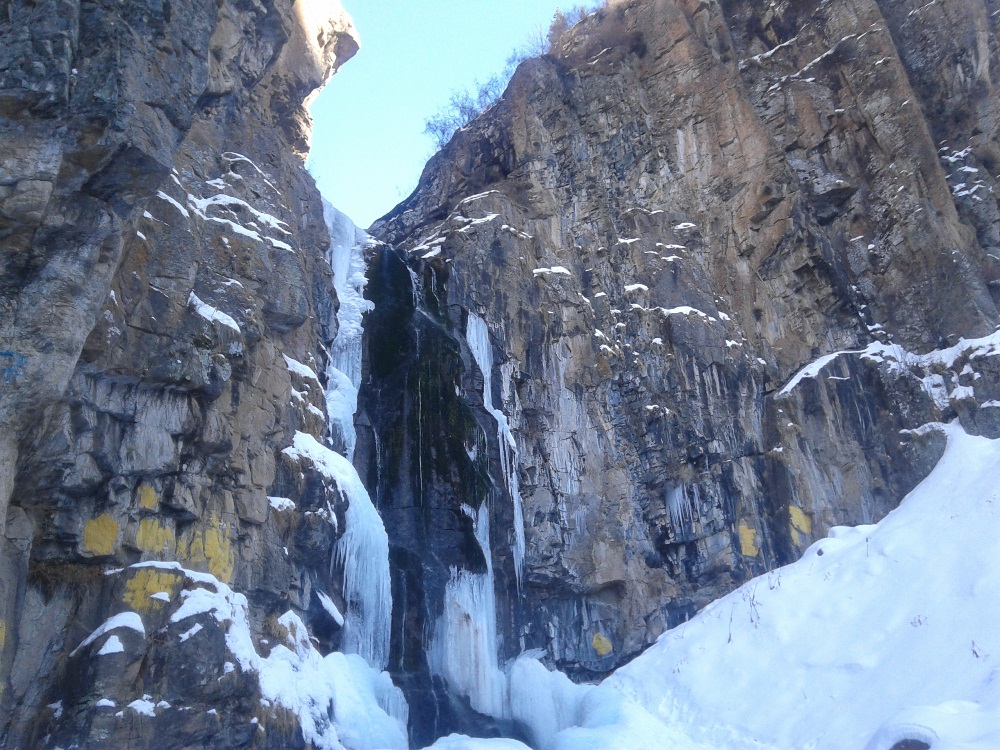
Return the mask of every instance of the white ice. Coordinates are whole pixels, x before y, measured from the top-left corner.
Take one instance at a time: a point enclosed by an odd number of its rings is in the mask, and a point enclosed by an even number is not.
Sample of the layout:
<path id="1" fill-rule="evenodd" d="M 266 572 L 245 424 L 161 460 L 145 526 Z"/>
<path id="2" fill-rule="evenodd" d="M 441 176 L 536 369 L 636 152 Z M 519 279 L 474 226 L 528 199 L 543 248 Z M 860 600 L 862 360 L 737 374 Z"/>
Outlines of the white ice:
<path id="1" fill-rule="evenodd" d="M 313 436 L 297 431 L 292 446 L 282 451 L 294 459 L 309 461 L 324 476 L 334 481 L 349 503 L 346 519 L 346 529 L 335 549 L 335 563 L 343 567 L 344 595 L 347 606 L 342 644 L 346 652 L 359 654 L 374 668 L 380 670 L 387 664 L 392 603 L 388 554 L 388 539 L 383 523 L 353 465 L 344 457 L 320 444 Z"/>
<path id="2" fill-rule="evenodd" d="M 522 499 L 519 487 L 517 446 L 506 415 L 494 404 L 492 384 L 493 355 L 488 328 L 484 320 L 474 313 L 469 313 L 466 338 L 477 365 L 483 375 L 484 383 L 483 399 L 485 408 L 496 420 L 498 428 L 498 439 L 502 471 L 513 502 L 514 530 L 514 560 L 517 585 L 521 585 L 523 564 L 525 552 L 525 536 Z M 503 377 L 501 399 L 510 391 L 510 368 L 502 370 Z"/>
<path id="3" fill-rule="evenodd" d="M 331 244 L 327 253 L 327 259 L 333 271 L 334 283 L 340 306 L 337 314 L 338 334 L 331 347 L 327 375 L 327 390 L 326 397 L 331 429 L 340 436 L 349 459 L 353 459 L 356 437 L 353 423 L 361 379 L 363 322 L 364 316 L 374 305 L 363 297 L 367 282 L 365 275 L 366 267 L 363 252 L 370 239 L 366 233 L 356 227 L 351 220 L 328 203 L 324 201 L 324 214 L 331 237 Z"/>

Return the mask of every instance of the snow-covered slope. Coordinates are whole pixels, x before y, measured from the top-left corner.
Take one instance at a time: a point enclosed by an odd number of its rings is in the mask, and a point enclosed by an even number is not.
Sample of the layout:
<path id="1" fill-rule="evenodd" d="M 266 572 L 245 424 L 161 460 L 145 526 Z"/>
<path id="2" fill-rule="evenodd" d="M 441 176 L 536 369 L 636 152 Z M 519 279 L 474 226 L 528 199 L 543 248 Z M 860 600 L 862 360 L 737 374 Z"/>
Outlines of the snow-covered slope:
<path id="1" fill-rule="evenodd" d="M 538 750 L 695 748 L 781 750 L 889 750 L 902 739 L 919 740 L 936 750 L 1000 748 L 1000 515 L 1000 442 L 966 434 L 957 424 L 924 426 L 947 434 L 948 448 L 934 471 L 879 525 L 834 529 L 829 537 L 812 545 L 800 561 L 754 580 L 705 609 L 691 621 L 664 634 L 653 647 L 595 688 L 579 687 L 528 658 L 517 661 L 511 671 L 512 715 L 529 726 L 533 746 Z M 478 747 L 473 740 L 460 747 Z"/>

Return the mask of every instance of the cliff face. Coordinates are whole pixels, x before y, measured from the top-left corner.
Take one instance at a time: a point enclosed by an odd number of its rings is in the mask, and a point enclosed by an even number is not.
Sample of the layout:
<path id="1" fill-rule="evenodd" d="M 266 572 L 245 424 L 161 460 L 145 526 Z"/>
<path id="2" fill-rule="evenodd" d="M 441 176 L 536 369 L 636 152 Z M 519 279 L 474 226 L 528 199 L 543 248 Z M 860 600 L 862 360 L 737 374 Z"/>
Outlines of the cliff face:
<path id="1" fill-rule="evenodd" d="M 475 713 L 496 714 L 491 663 L 470 677 L 454 664 L 490 651 L 472 631 L 450 661 L 433 648 L 464 614 L 472 630 L 496 617 L 500 660 L 539 647 L 551 663 L 580 678 L 603 675 L 739 582 L 789 561 L 833 526 L 878 521 L 934 466 L 943 445 L 915 427 L 958 418 L 970 433 L 996 435 L 998 287 L 998 132 L 996 3 L 851 0 L 755 3 L 732 0 L 622 0 L 592 16 L 565 35 L 551 55 L 521 65 L 503 98 L 431 160 L 414 194 L 371 230 L 384 244 L 371 256 L 365 382 L 362 388 L 358 461 L 387 523 L 394 566 L 393 670 L 405 673 L 418 740 L 484 723 Z M 469 593 L 478 579 L 497 593 L 494 605 Z"/>
<path id="2" fill-rule="evenodd" d="M 302 166 L 310 126 L 301 102 L 358 49 L 352 25 L 338 5 L 293 0 L 143 1 L 0 0 L 0 590 L 0 747 L 405 747 L 406 704 L 380 668 L 386 663 L 411 704 L 410 741 L 419 746 L 453 730 L 516 736 L 503 662 L 532 649 L 578 680 L 602 677 L 738 583 L 790 561 L 833 526 L 878 521 L 924 476 L 943 451 L 940 434 L 921 425 L 957 419 L 971 433 L 1000 436 L 998 133 L 996 1 L 788 0 L 767 5 L 737 0 L 618 0 L 566 33 L 551 55 L 522 64 L 501 101 L 456 137 L 427 167 L 417 192 L 373 229 L 366 288 L 354 225 L 323 204 Z M 320 444 L 325 435 L 359 466 L 386 528 L 349 462 Z M 356 437 L 350 413 L 360 383 Z"/>
<path id="3" fill-rule="evenodd" d="M 323 434 L 325 403 L 315 372 L 337 328 L 331 274 L 323 253 L 329 242 L 320 198 L 301 161 L 310 129 L 302 101 L 359 48 L 352 27 L 338 3 L 327 3 L 322 18 L 303 0 L 96 2 L 0 2 L 0 235 L 3 245 L 0 294 L 0 744 L 6 747 L 73 746 L 100 747 L 303 746 L 298 716 L 261 703 L 254 650 L 238 652 L 231 636 L 242 622 L 264 646 L 297 639 L 295 622 L 278 616 L 292 609 L 328 649 L 340 636 L 317 591 L 339 602 L 340 572 L 331 572 L 331 550 L 342 530 L 347 499 L 300 453 L 286 451 L 296 432 Z"/>

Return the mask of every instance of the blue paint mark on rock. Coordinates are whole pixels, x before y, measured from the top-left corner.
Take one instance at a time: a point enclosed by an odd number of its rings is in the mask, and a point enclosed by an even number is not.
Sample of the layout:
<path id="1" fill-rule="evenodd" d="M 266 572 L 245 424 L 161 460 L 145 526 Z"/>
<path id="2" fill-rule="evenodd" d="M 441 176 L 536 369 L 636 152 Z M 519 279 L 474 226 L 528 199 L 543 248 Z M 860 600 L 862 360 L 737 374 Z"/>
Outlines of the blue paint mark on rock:
<path id="1" fill-rule="evenodd" d="M 3 383 L 14 383 L 22 376 L 24 365 L 26 361 L 24 356 L 16 352 L 5 350 L 0 352 L 0 377 Z"/>

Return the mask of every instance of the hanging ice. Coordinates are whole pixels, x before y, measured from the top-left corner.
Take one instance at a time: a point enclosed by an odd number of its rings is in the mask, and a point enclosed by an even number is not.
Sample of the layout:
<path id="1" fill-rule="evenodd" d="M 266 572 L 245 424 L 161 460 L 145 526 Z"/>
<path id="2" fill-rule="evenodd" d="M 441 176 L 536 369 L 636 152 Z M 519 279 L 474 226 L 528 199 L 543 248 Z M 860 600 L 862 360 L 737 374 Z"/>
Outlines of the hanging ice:
<path id="1" fill-rule="evenodd" d="M 462 510 L 474 520 L 476 537 L 486 559 L 487 570 L 486 574 L 475 574 L 465 570 L 451 569 L 451 578 L 446 586 L 444 610 L 436 624 L 435 631 L 428 653 L 428 662 L 432 672 L 443 677 L 454 691 L 469 698 L 471 707 L 481 713 L 496 717 L 506 717 L 509 713 L 506 697 L 507 679 L 498 662 L 497 624 L 493 566 L 491 561 L 489 511 L 485 502 L 476 512 L 465 504 Z"/>
<path id="2" fill-rule="evenodd" d="M 513 501 L 515 538 L 514 543 L 514 560 L 517 585 L 521 586 L 523 562 L 525 553 L 525 538 L 522 499 L 520 494 L 517 469 L 518 463 L 517 447 L 506 415 L 493 404 L 492 380 L 493 358 L 488 329 L 484 320 L 470 312 L 467 327 L 467 340 L 476 362 L 482 372 L 484 380 L 484 406 L 497 422 L 498 428 L 498 438 L 502 469 L 508 489 Z M 501 369 L 502 379 L 502 394 L 509 392 L 510 386 L 511 368 L 508 366 Z"/>
<path id="3" fill-rule="evenodd" d="M 334 273 L 334 283 L 340 306 L 337 314 L 338 334 L 331 348 L 327 372 L 327 403 L 331 430 L 335 439 L 339 439 L 344 446 L 348 460 L 353 460 L 356 438 L 353 423 L 361 377 L 363 314 L 373 308 L 372 302 L 364 299 L 363 293 L 367 283 L 363 250 L 370 238 L 364 231 L 357 228 L 348 217 L 324 200 L 324 215 L 331 238 L 327 259 Z"/>
<path id="4" fill-rule="evenodd" d="M 383 670 L 387 664 L 392 606 L 388 552 L 388 539 L 383 523 L 354 467 L 347 459 L 322 445 L 312 435 L 296 432 L 293 446 L 282 451 L 295 459 L 307 459 L 326 477 L 335 481 L 340 490 L 347 495 L 349 506 L 346 516 L 346 530 L 336 545 L 334 561 L 343 568 L 344 596 L 347 604 L 342 645 L 344 652 L 360 654 L 374 669 Z"/>

